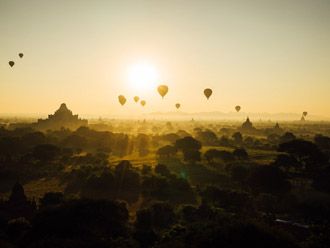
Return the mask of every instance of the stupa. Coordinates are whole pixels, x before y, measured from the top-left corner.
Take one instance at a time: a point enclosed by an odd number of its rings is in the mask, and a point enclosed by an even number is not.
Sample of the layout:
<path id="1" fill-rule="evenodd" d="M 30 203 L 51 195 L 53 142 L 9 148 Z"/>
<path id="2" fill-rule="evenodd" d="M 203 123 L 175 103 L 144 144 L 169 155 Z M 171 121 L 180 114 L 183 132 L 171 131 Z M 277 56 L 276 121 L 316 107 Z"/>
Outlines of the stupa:
<path id="1" fill-rule="evenodd" d="M 243 123 L 241 128 L 244 129 L 249 130 L 247 129 L 252 129 L 253 127 L 253 125 L 248 116 L 246 120 L 244 123 Z"/>
<path id="2" fill-rule="evenodd" d="M 59 109 L 55 111 L 55 113 L 51 115 L 50 116 L 49 114 L 47 119 L 39 119 L 37 123 L 36 124 L 36 128 L 38 129 L 49 130 L 47 129 L 54 130 L 64 128 L 75 129 L 79 128 L 79 127 L 88 125 L 88 121 L 83 119 L 79 119 L 78 115 L 73 115 L 72 111 L 68 109 L 65 103 L 62 103 Z"/>
<path id="3" fill-rule="evenodd" d="M 253 125 L 248 116 L 246 120 L 244 123 L 243 123 L 240 129 L 240 131 L 247 132 L 256 131 L 256 129 Z"/>

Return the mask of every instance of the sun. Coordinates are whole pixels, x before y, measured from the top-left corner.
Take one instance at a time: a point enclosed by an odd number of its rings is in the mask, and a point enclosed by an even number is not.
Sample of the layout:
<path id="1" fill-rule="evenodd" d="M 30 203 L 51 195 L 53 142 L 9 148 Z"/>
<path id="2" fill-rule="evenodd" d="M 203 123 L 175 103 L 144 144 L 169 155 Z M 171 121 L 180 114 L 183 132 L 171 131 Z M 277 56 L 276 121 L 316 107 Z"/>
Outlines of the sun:
<path id="1" fill-rule="evenodd" d="M 131 89 L 139 93 L 145 93 L 143 92 L 154 90 L 156 86 L 159 81 L 159 73 L 156 67 L 153 65 L 147 62 L 140 62 L 130 66 L 127 73 L 128 75 L 128 81 L 130 85 L 129 85 Z"/>

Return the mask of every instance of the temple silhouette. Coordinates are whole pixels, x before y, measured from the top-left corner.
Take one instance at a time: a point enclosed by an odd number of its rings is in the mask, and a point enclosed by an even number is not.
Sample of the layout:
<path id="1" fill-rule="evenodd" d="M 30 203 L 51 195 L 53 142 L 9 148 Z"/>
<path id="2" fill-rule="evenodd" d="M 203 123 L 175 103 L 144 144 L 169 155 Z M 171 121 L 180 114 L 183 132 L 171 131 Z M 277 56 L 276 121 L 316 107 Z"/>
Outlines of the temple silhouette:
<path id="1" fill-rule="evenodd" d="M 253 125 L 248 116 L 245 122 L 244 122 L 240 128 L 239 129 L 238 127 L 239 131 L 244 132 L 256 132 L 257 130 Z"/>
<path id="2" fill-rule="evenodd" d="M 55 111 L 55 113 L 51 115 L 50 116 L 49 114 L 47 119 L 38 119 L 37 123 L 35 123 L 35 127 L 38 129 L 45 130 L 49 130 L 49 129 L 53 130 L 63 128 L 68 128 L 74 130 L 82 126 L 84 126 L 88 125 L 88 121 L 84 119 L 80 119 L 77 115 L 73 115 L 72 111 L 68 109 L 65 103 L 62 103 L 59 109 Z"/>
<path id="3" fill-rule="evenodd" d="M 249 118 L 248 116 L 246 120 L 243 124 L 242 123 L 241 129 L 247 131 L 254 131 L 255 129 L 252 123 Z"/>
<path id="4" fill-rule="evenodd" d="M 4 216 L 9 219 L 13 219 L 21 217 L 23 217 L 27 219 L 31 219 L 37 209 L 37 205 L 34 199 L 31 200 L 26 197 L 23 186 L 18 182 L 17 181 L 13 187 L 8 200 L 4 201 L 0 199 L 0 212 Z"/>

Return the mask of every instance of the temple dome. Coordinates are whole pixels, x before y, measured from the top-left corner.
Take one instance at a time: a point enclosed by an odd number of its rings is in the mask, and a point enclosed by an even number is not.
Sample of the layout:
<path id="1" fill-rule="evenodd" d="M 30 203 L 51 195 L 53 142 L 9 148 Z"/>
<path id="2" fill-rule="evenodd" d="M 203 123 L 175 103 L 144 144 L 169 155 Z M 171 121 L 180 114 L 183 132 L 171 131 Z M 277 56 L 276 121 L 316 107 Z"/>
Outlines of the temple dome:
<path id="1" fill-rule="evenodd" d="M 274 127 L 274 129 L 281 129 L 278 122 L 277 122 Z"/>
<path id="2" fill-rule="evenodd" d="M 256 128 L 253 125 L 248 116 L 246 120 L 243 124 L 242 124 L 240 128 L 238 128 L 240 131 L 245 132 L 254 132 L 252 133 L 256 132 Z"/>
<path id="3" fill-rule="evenodd" d="M 38 120 L 38 123 L 36 123 L 36 127 L 40 129 L 59 129 L 63 127 L 72 129 L 76 129 L 80 127 L 81 126 L 85 126 L 88 124 L 87 120 L 83 120 L 78 117 L 78 115 L 73 115 L 72 111 L 69 109 L 65 103 L 62 103 L 59 108 L 59 109 L 56 110 L 54 114 L 50 115 L 48 115 L 48 118 L 43 120 L 42 119 Z"/>
<path id="4" fill-rule="evenodd" d="M 65 103 L 62 103 L 59 108 L 60 109 L 56 110 L 54 115 L 64 114 L 71 115 L 72 115 L 72 111 L 70 111 L 67 107 Z"/>
<path id="5" fill-rule="evenodd" d="M 242 125 L 242 128 L 245 129 L 249 129 L 253 128 L 253 125 L 248 116 L 246 120 Z"/>
<path id="6" fill-rule="evenodd" d="M 62 103 L 60 106 L 59 110 L 65 111 L 68 110 L 68 109 L 65 103 Z"/>

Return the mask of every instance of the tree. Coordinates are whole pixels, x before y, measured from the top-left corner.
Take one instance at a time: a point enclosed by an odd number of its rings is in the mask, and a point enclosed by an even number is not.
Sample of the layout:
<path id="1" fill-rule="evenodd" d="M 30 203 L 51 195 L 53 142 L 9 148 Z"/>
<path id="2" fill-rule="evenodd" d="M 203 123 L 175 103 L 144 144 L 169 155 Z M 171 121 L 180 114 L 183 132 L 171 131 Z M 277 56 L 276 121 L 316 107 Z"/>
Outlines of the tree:
<path id="1" fill-rule="evenodd" d="M 175 147 L 179 150 L 183 151 L 192 150 L 200 150 L 202 146 L 201 147 L 201 143 L 197 140 L 190 136 L 188 136 L 181 139 L 176 140 L 175 145 Z"/>
<path id="2" fill-rule="evenodd" d="M 194 163 L 200 161 L 201 161 L 201 152 L 198 150 L 185 150 L 184 152 L 183 150 L 184 160 L 185 161 Z"/>
<path id="3" fill-rule="evenodd" d="M 142 186 L 142 195 L 146 201 L 150 200 L 154 200 L 165 201 L 174 204 L 191 203 L 195 203 L 196 199 L 195 198 L 194 193 L 188 181 L 182 178 L 178 178 L 175 174 L 169 174 L 166 176 L 160 176 L 156 175 L 147 176 L 143 177 Z"/>
<path id="4" fill-rule="evenodd" d="M 172 133 L 168 133 L 170 134 L 165 134 L 162 136 L 161 137 L 162 140 L 167 141 L 171 143 L 175 143 L 176 141 L 176 140 L 180 139 L 180 136 L 178 134 Z"/>
<path id="5" fill-rule="evenodd" d="M 238 144 L 242 144 L 243 140 L 243 137 L 241 133 L 240 132 L 236 132 L 232 135 L 232 139 L 233 138 L 235 143 Z"/>
<path id="6" fill-rule="evenodd" d="M 132 165 L 129 160 L 123 160 L 121 161 L 116 165 L 115 170 L 115 174 L 120 176 L 124 174 L 124 173 L 132 168 Z"/>
<path id="7" fill-rule="evenodd" d="M 179 130 L 175 133 L 180 137 L 182 138 L 186 137 L 191 136 L 191 134 L 184 130 Z"/>
<path id="8" fill-rule="evenodd" d="M 2 137 L 4 138 L 0 138 L 0 156 L 15 157 L 23 153 L 24 149 L 20 140 L 18 137 Z"/>
<path id="9" fill-rule="evenodd" d="M 80 196 L 83 198 L 94 199 L 115 199 L 117 191 L 116 192 L 115 178 L 113 174 L 109 171 L 105 170 L 101 175 L 89 175 L 87 179 L 82 182 L 83 183 L 79 188 L 80 192 Z"/>
<path id="10" fill-rule="evenodd" d="M 278 154 L 274 162 L 274 165 L 278 166 L 278 167 L 286 169 L 295 168 L 301 168 L 302 166 L 302 165 L 295 157 L 288 154 Z"/>
<path id="11" fill-rule="evenodd" d="M 25 194 L 23 186 L 20 183 L 16 182 L 12 189 L 11 193 L 9 197 L 9 202 L 15 204 L 19 205 L 21 204 L 25 204 L 27 202 L 27 198 Z"/>
<path id="12" fill-rule="evenodd" d="M 317 146 L 321 149 L 326 151 L 330 151 L 330 137 L 325 136 L 321 135 L 317 135 L 314 137 L 314 141 Z"/>
<path id="13" fill-rule="evenodd" d="M 73 135 L 70 135 L 63 140 L 63 144 L 65 147 L 69 147 L 77 150 L 82 149 L 86 147 L 88 143 L 86 138 L 76 134 L 71 134 Z"/>
<path id="14" fill-rule="evenodd" d="M 318 168 L 320 166 L 328 161 L 327 157 L 320 150 L 315 144 L 309 141 L 307 141 L 299 139 L 295 139 L 295 140 L 290 141 L 279 145 L 278 151 L 283 152 L 285 152 L 289 154 L 293 157 L 307 169 L 310 170 L 314 170 Z"/>
<path id="15" fill-rule="evenodd" d="M 316 174 L 313 179 L 313 184 L 312 184 L 315 189 L 325 192 L 330 193 L 330 166 L 327 167 Z"/>
<path id="16" fill-rule="evenodd" d="M 140 243 L 141 247 L 152 247 L 153 245 L 158 239 L 156 232 L 153 229 L 153 221 L 152 214 L 150 210 L 151 209 L 141 209 L 137 211 L 136 216 L 136 220 L 134 224 L 135 228 L 134 238 Z"/>
<path id="17" fill-rule="evenodd" d="M 169 204 L 167 203 L 163 203 L 159 202 L 154 204 L 150 207 L 146 209 L 139 210 L 137 213 L 137 217 L 135 225 L 136 226 L 140 229 L 147 229 L 154 228 L 159 230 L 166 228 L 167 228 L 172 225 L 175 221 L 175 215 L 173 207 Z"/>
<path id="18" fill-rule="evenodd" d="M 140 156 L 146 156 L 149 152 L 148 147 L 149 149 L 149 142 L 150 144 L 149 136 L 145 134 L 138 134 L 138 136 L 136 138 L 137 148 Z"/>
<path id="19" fill-rule="evenodd" d="M 278 144 L 280 140 L 281 137 L 277 134 L 273 133 L 272 133 L 268 135 L 267 138 L 268 142 L 270 142 L 272 144 Z"/>
<path id="20" fill-rule="evenodd" d="M 243 160 L 249 159 L 247 158 L 249 157 L 248 154 L 244 148 L 237 148 L 233 151 L 233 155 L 237 158 Z"/>
<path id="21" fill-rule="evenodd" d="M 34 146 L 46 143 L 46 139 L 45 135 L 41 132 L 31 132 L 33 133 L 28 133 L 23 136 L 22 137 L 22 143 L 23 143 L 28 147 L 34 147 Z"/>
<path id="22" fill-rule="evenodd" d="M 275 194 L 283 194 L 289 191 L 291 187 L 290 183 L 286 180 L 286 177 L 284 173 L 277 167 L 269 165 L 265 165 L 263 166 L 256 166 L 256 167 L 252 169 L 251 173 L 248 179 L 248 184 L 254 191 L 259 192 Z"/>
<path id="23" fill-rule="evenodd" d="M 144 164 L 143 163 L 141 171 L 143 175 L 151 174 L 152 170 L 152 167 L 148 165 Z"/>
<path id="24" fill-rule="evenodd" d="M 165 146 L 164 146 L 158 149 L 157 154 L 158 155 L 161 157 L 169 157 L 167 158 L 174 156 L 177 152 L 177 150 L 175 146 L 167 145 Z"/>
<path id="25" fill-rule="evenodd" d="M 190 247 L 195 248 L 208 247 L 212 248 L 216 247 L 227 248 L 233 248 L 250 247 L 259 248 L 263 247 L 272 248 L 297 248 L 300 246 L 283 232 L 277 231 L 260 222 L 252 221 L 247 218 L 238 218 L 238 216 L 229 214 L 225 215 L 218 211 L 212 209 L 207 211 L 209 218 L 203 218 L 198 221 L 187 222 L 187 223 L 184 227 L 177 225 L 172 226 L 172 227 L 155 246 L 155 248 L 176 247 Z"/>
<path id="26" fill-rule="evenodd" d="M 207 130 L 205 131 L 201 131 L 197 132 L 196 137 L 196 139 L 201 141 L 204 145 L 216 145 L 218 142 L 218 138 L 216 134 L 212 131 L 211 130 Z"/>
<path id="27" fill-rule="evenodd" d="M 166 177 L 170 176 L 171 174 L 169 170 L 166 165 L 161 164 L 157 164 L 159 165 L 156 165 L 155 170 L 156 173 Z"/>
<path id="28" fill-rule="evenodd" d="M 126 206 L 124 203 L 108 200 L 76 200 L 70 201 L 56 207 L 46 208 L 41 211 L 36 215 L 31 233 L 31 237 L 37 237 L 41 240 L 48 237 L 69 239 L 80 238 L 92 238 L 103 239 L 123 237 L 127 235 L 127 227 L 129 214 Z"/>
<path id="29" fill-rule="evenodd" d="M 226 162 L 230 162 L 235 160 L 235 158 L 233 154 L 231 152 L 227 151 L 219 151 L 219 152 L 217 157 L 223 161 Z"/>
<path id="30" fill-rule="evenodd" d="M 229 135 L 232 131 L 232 129 L 223 127 L 223 128 L 220 129 L 219 132 L 225 135 Z"/>
<path id="31" fill-rule="evenodd" d="M 229 138 L 227 136 L 223 135 L 223 137 L 222 135 L 219 141 L 219 144 L 222 146 L 229 146 L 230 144 Z"/>
<path id="32" fill-rule="evenodd" d="M 233 211 L 242 211 L 242 209 L 247 208 L 250 202 L 250 198 L 248 194 L 244 192 L 235 191 L 226 189 L 222 189 L 212 186 L 207 186 L 201 193 L 202 201 L 209 204 L 226 209 Z"/>
<path id="33" fill-rule="evenodd" d="M 175 222 L 175 215 L 173 207 L 170 204 L 166 203 L 157 203 L 153 205 L 152 205 L 150 209 L 151 210 L 152 218 L 152 223 L 155 228 L 160 228 L 160 229 L 169 227 L 171 225 Z"/>
<path id="34" fill-rule="evenodd" d="M 64 201 L 64 196 L 62 192 L 47 192 L 40 200 L 40 207 L 45 207 L 57 205 L 62 204 Z"/>
<path id="35" fill-rule="evenodd" d="M 214 162 L 215 159 L 220 159 L 225 162 L 229 162 L 235 160 L 235 159 L 232 153 L 228 151 L 222 151 L 215 149 L 209 149 L 204 155 L 208 162 L 210 163 Z"/>
<path id="36" fill-rule="evenodd" d="M 121 157 L 122 157 L 128 154 L 129 139 L 128 135 L 120 133 L 122 134 L 116 134 L 116 141 L 114 146 L 113 147 L 114 153 Z"/>
<path id="37" fill-rule="evenodd" d="M 286 132 L 280 137 L 279 142 L 282 143 L 289 142 L 295 140 L 296 138 L 296 137 L 293 133 L 289 132 Z"/>
<path id="38" fill-rule="evenodd" d="M 140 193 L 140 175 L 137 171 L 132 168 L 132 166 L 129 161 L 122 161 L 116 166 L 115 170 L 115 174 L 116 194 L 116 198 L 124 200 L 130 203 L 136 202 L 138 200 Z"/>
<path id="39" fill-rule="evenodd" d="M 185 137 L 176 141 L 175 146 L 177 149 L 182 151 L 184 156 L 184 160 L 187 161 L 193 162 L 200 161 L 201 159 L 201 154 L 199 150 L 201 149 L 201 143 L 197 140 L 190 136 L 186 136 L 188 137 Z"/>
<path id="40" fill-rule="evenodd" d="M 36 210 L 36 205 L 34 201 L 29 201 L 26 196 L 24 190 L 23 186 L 20 183 L 16 182 L 12 189 L 9 199 L 7 203 L 8 212 L 10 213 L 10 217 L 13 218 L 26 217 L 24 218 L 30 219 L 34 214 Z"/>
<path id="41" fill-rule="evenodd" d="M 219 153 L 219 150 L 215 149 L 210 149 L 206 151 L 204 155 L 204 156 L 208 162 L 209 163 L 213 163 L 215 158 L 217 158 Z"/>
<path id="42" fill-rule="evenodd" d="M 246 137 L 244 140 L 244 144 L 247 146 L 251 146 L 249 147 L 254 146 L 255 142 L 255 139 L 250 136 Z"/>
<path id="43" fill-rule="evenodd" d="M 153 199 L 163 201 L 165 201 L 169 199 L 169 191 L 168 193 L 169 183 L 167 179 L 168 178 L 153 175 L 149 176 L 145 176 L 143 179 L 141 186 L 142 190 L 142 194 L 145 199 Z"/>
<path id="44" fill-rule="evenodd" d="M 37 159 L 44 162 L 51 161 L 58 157 L 60 154 L 60 150 L 57 146 L 50 144 L 41 144 L 43 145 L 38 145 L 35 147 L 34 148 L 33 152 L 33 156 Z"/>
<path id="45" fill-rule="evenodd" d="M 250 171 L 246 166 L 239 165 L 235 165 L 231 167 L 230 172 L 232 180 L 233 180 L 242 184 L 245 183 L 249 175 Z"/>

